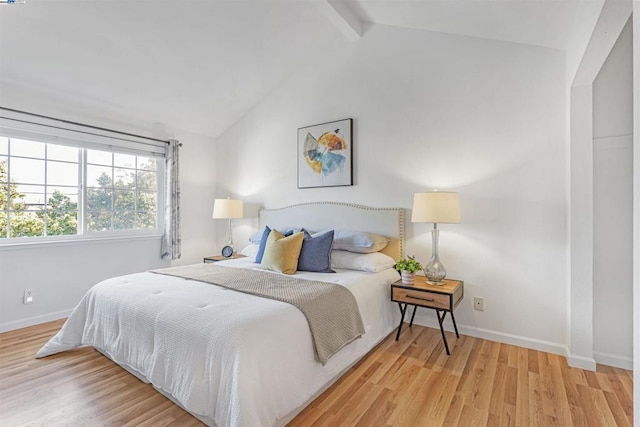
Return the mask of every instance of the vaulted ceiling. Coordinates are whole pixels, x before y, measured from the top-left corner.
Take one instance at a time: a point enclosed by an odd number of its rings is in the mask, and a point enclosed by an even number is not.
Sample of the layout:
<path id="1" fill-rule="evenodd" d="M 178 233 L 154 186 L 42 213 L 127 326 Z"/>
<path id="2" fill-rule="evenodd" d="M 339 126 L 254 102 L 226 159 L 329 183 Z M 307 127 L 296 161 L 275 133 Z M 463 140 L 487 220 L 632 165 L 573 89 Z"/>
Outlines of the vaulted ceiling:
<path id="1" fill-rule="evenodd" d="M 358 41 L 370 25 L 379 24 L 479 37 L 566 50 L 569 58 L 582 55 L 604 0 L 450 0 L 446 1 L 372 0 L 259 0 L 213 1 L 194 0 L 172 1 L 115 0 L 75 1 L 28 0 L 24 5 L 0 6 L 0 106 L 25 109 L 18 94 L 22 88 L 98 108 L 102 111 L 118 111 L 132 120 L 170 124 L 174 127 L 214 137 L 224 131 L 304 64 L 326 61 L 331 50 Z"/>

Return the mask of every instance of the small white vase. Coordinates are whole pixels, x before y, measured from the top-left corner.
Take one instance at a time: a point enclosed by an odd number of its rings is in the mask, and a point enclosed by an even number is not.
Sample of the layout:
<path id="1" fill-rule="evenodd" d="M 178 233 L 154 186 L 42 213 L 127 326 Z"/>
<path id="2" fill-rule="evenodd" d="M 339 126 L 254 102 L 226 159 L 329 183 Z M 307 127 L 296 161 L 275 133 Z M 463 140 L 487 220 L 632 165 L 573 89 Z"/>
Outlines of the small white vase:
<path id="1" fill-rule="evenodd" d="M 416 274 L 406 271 L 401 271 L 401 273 L 402 283 L 406 285 L 413 285 L 415 282 L 415 278 Z"/>

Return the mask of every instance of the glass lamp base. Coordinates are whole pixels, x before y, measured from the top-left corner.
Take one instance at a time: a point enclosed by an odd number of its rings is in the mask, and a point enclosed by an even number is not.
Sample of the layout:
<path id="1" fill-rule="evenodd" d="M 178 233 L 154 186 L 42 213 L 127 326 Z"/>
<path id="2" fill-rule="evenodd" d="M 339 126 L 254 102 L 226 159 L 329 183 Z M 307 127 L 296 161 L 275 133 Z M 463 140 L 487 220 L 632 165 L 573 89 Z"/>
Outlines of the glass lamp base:
<path id="1" fill-rule="evenodd" d="M 425 275 L 427 279 L 427 283 L 438 286 L 444 285 L 444 279 L 446 276 L 446 271 L 439 259 L 438 254 L 438 243 L 439 231 L 437 227 L 435 223 L 432 232 L 432 255 L 424 270 Z"/>
<path id="2" fill-rule="evenodd" d="M 427 279 L 427 283 L 438 286 L 445 285 L 444 279 L 446 276 L 446 271 L 443 266 L 438 257 L 436 255 L 431 257 L 430 261 L 429 261 L 424 270 L 425 275 Z"/>

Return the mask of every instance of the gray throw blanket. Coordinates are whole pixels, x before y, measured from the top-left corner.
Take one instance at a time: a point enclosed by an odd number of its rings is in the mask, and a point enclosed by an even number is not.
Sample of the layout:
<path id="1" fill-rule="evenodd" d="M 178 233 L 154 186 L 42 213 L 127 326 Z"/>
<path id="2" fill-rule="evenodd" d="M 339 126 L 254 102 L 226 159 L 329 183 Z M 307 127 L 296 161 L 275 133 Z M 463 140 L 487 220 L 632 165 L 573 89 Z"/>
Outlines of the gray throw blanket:
<path id="1" fill-rule="evenodd" d="M 215 284 L 226 288 L 291 304 L 298 308 L 305 316 L 309 325 L 314 345 L 316 359 L 324 365 L 330 357 L 347 344 L 364 334 L 364 327 L 355 297 L 348 289 L 336 284 L 302 279 L 291 276 L 262 271 L 220 266 L 212 263 L 205 263 L 154 270 L 150 272 Z"/>

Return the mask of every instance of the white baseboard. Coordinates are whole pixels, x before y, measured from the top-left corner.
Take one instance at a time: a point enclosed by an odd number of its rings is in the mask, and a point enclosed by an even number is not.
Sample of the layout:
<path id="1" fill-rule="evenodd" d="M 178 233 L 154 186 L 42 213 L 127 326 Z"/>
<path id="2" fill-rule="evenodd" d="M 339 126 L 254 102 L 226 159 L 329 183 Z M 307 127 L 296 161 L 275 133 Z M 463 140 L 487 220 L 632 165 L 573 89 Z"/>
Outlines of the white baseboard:
<path id="1" fill-rule="evenodd" d="M 499 332 L 476 327 L 460 326 L 459 331 L 471 336 L 526 348 L 564 356 L 567 354 L 565 345 L 557 343 L 525 337 L 517 335 Z"/>
<path id="2" fill-rule="evenodd" d="M 594 358 L 597 363 L 618 368 L 629 370 L 633 370 L 633 362 L 632 358 L 611 354 L 598 352 L 594 352 Z"/>
<path id="3" fill-rule="evenodd" d="M 465 331 L 465 334 L 481 338 L 536 350 L 563 356 L 567 359 L 567 363 L 571 367 L 594 371 L 596 370 L 596 360 L 593 358 L 575 355 L 570 353 L 567 346 L 563 344 L 540 340 L 509 334 L 479 328 L 467 327 L 459 327 L 459 331 Z M 605 364 L 610 365 L 609 363 L 599 362 Z"/>
<path id="4" fill-rule="evenodd" d="M 585 357 L 576 355 L 571 353 L 567 350 L 567 361 L 569 366 L 574 368 L 578 368 L 592 371 L 596 371 L 596 362 L 594 358 Z"/>
<path id="5" fill-rule="evenodd" d="M 69 316 L 73 309 L 64 310 L 47 314 L 9 322 L 0 323 L 0 332 L 6 332 L 18 329 L 36 325 L 44 323 L 55 320 L 61 319 Z"/>
<path id="6" fill-rule="evenodd" d="M 462 334 L 498 342 L 559 355 L 566 357 L 569 366 L 595 371 L 596 367 L 596 363 L 594 359 L 570 354 L 566 345 L 561 343 L 557 343 L 511 334 L 480 328 L 463 325 L 458 324 L 458 331 Z M 424 326 L 439 329 L 439 325 L 435 319 L 428 319 L 417 315 L 414 323 Z M 454 332 L 453 326 L 449 322 L 445 322 L 444 330 Z"/>

